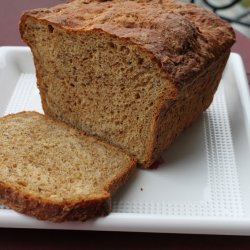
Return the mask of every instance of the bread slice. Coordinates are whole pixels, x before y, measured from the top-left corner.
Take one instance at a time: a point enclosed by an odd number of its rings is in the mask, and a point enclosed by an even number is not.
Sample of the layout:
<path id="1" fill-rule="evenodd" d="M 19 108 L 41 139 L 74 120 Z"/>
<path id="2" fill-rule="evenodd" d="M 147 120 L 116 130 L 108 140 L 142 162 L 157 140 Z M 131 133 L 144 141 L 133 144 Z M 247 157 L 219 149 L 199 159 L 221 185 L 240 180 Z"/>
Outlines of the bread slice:
<path id="1" fill-rule="evenodd" d="M 165 148 L 209 106 L 219 83 L 234 40 L 234 32 L 229 25 L 214 14 L 200 8 L 195 5 L 178 2 L 171 0 L 153 1 L 141 0 L 134 1 L 124 0 L 102 1 L 96 0 L 73 0 L 68 3 L 59 5 L 48 9 L 39 9 L 27 12 L 21 17 L 20 30 L 23 40 L 31 47 L 36 67 L 37 76 L 44 112 L 53 117 L 85 131 L 89 134 L 97 136 L 125 150 L 136 157 L 143 167 L 149 167 L 160 155 Z"/>
<path id="2" fill-rule="evenodd" d="M 120 150 L 103 142 L 99 141 L 94 138 L 87 136 L 83 133 L 57 121 L 35 112 L 23 112 L 16 114 L 7 116 L 0 119 L 0 204 L 3 204 L 17 211 L 28 215 L 37 217 L 38 219 L 59 222 L 70 220 L 79 220 L 83 221 L 90 218 L 108 214 L 111 210 L 110 200 L 112 195 L 121 185 L 125 183 L 135 167 L 135 161 L 129 156 Z"/>

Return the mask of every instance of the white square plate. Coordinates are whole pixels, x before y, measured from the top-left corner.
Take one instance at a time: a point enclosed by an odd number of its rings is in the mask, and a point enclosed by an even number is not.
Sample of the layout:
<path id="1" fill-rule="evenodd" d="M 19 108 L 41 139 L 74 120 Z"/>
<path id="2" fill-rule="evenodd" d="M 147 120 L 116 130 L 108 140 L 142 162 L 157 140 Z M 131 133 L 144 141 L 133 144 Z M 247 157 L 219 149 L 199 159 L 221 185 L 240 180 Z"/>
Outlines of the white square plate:
<path id="1" fill-rule="evenodd" d="M 236 54 L 231 54 L 220 85 L 213 102 L 209 109 L 201 115 L 199 119 L 179 137 L 169 149 L 163 153 L 158 168 L 149 170 L 138 169 L 132 179 L 113 197 L 113 211 L 110 215 L 85 222 L 70 222 L 58 224 L 40 221 L 0 206 L 0 227 L 17 228 L 36 228 L 59 229 L 120 231 L 151 232 L 217 234 L 250 235 L 250 111 L 250 105 L 249 90 L 242 62 L 240 56 Z M 31 52 L 27 47 L 1 47 L 0 52 L 0 116 L 25 110 L 35 110 L 43 113 L 36 84 L 36 77 Z"/>

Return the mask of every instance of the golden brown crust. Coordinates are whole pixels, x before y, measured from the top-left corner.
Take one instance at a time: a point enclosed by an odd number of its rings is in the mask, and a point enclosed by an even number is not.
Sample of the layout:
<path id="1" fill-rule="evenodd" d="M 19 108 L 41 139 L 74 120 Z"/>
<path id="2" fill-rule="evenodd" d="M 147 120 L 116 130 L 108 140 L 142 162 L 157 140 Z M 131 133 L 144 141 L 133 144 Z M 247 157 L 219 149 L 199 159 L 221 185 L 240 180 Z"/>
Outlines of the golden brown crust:
<path id="1" fill-rule="evenodd" d="M 148 159 L 145 163 L 143 167 L 148 168 L 157 160 L 164 149 L 172 143 L 175 139 L 184 129 L 188 127 L 197 119 L 200 114 L 208 108 L 212 101 L 217 88 L 222 76 L 223 71 L 230 53 L 229 49 L 205 71 L 192 85 L 188 85 L 182 92 L 182 96 L 176 101 L 171 101 L 171 105 L 166 107 L 164 102 L 159 108 L 160 112 L 155 117 L 154 129 L 152 133 L 154 136 L 150 145 L 149 144 L 147 155 Z"/>
<path id="2" fill-rule="evenodd" d="M 131 157 L 125 169 L 111 180 L 107 186 L 103 187 L 103 191 L 97 194 L 92 195 L 76 200 L 73 199 L 69 200 L 57 201 L 29 193 L 25 192 L 19 188 L 4 182 L 4 180 L 0 181 L 0 203 L 17 211 L 37 218 L 43 220 L 47 220 L 55 222 L 71 221 L 76 220 L 84 221 L 93 217 L 107 215 L 111 210 L 111 195 L 122 185 L 126 182 L 135 169 L 136 161 Z M 85 135 L 84 131 L 77 130 L 61 122 L 55 120 L 50 117 L 34 112 L 24 112 L 26 111 L 15 114 L 11 114 L 0 118 L 1 120 L 13 118 L 20 115 L 36 117 L 38 119 L 42 118 L 50 122 L 56 123 L 57 126 L 63 127 L 76 132 L 79 137 L 83 136 L 91 139 L 93 143 L 102 144 L 102 145 L 118 152 L 122 152 L 121 150 L 97 139 L 93 137 Z"/>
<path id="3" fill-rule="evenodd" d="M 135 44 L 140 47 L 144 52 L 149 53 L 154 60 L 156 60 L 160 67 L 175 84 L 179 87 L 187 84 L 193 81 L 199 75 L 219 56 L 229 49 L 234 42 L 235 37 L 232 29 L 229 25 L 214 14 L 200 8 L 195 5 L 166 0 L 160 1 L 156 0 L 150 1 L 143 0 L 131 1 L 127 0 L 99 1 L 75 0 L 68 3 L 59 5 L 49 9 L 39 9 L 26 12 L 22 18 L 20 29 L 22 35 L 23 31 L 22 25 L 27 16 L 55 25 L 63 29 L 67 32 L 87 32 L 91 31 L 104 32 L 108 34 L 125 40 L 129 43 Z"/>
<path id="4" fill-rule="evenodd" d="M 75 220 L 84 221 L 91 218 L 98 216 L 106 215 L 111 211 L 110 198 L 107 192 L 102 195 L 104 196 L 99 198 L 80 201 L 72 201 L 57 203 L 50 200 L 46 200 L 41 198 L 31 196 L 31 195 L 23 193 L 19 190 L 0 182 L 0 202 L 6 206 L 19 212 L 27 215 L 35 217 L 42 220 L 47 220 L 55 222 L 71 221 Z"/>

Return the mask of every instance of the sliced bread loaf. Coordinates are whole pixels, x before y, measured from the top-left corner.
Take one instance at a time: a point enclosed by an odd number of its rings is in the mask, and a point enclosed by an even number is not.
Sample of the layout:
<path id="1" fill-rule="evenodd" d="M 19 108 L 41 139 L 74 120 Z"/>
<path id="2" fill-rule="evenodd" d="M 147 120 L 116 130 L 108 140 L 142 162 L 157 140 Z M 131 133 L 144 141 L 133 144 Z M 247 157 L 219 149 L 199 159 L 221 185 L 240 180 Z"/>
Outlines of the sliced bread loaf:
<path id="1" fill-rule="evenodd" d="M 89 134 L 97 136 L 125 150 L 136 157 L 142 166 L 149 167 L 160 155 L 165 148 L 209 106 L 219 83 L 234 40 L 234 32 L 229 25 L 214 14 L 202 9 L 195 5 L 167 0 L 134 0 L 115 0 L 111 1 L 91 0 L 73 0 L 68 3 L 59 5 L 49 9 L 39 9 L 27 12 L 21 17 L 20 30 L 22 38 L 32 48 L 43 107 L 45 113 L 85 131 Z"/>
<path id="2" fill-rule="evenodd" d="M 92 217 L 109 214 L 111 208 L 110 203 L 111 196 L 121 185 L 125 183 L 135 167 L 135 161 L 130 157 L 118 149 L 114 147 L 86 135 L 62 123 L 53 120 L 43 115 L 33 112 L 24 112 L 4 117 L 0 119 L 0 204 L 3 204 L 19 212 L 36 217 L 43 220 L 48 220 L 58 222 L 69 220 L 79 220 L 83 221 Z"/>

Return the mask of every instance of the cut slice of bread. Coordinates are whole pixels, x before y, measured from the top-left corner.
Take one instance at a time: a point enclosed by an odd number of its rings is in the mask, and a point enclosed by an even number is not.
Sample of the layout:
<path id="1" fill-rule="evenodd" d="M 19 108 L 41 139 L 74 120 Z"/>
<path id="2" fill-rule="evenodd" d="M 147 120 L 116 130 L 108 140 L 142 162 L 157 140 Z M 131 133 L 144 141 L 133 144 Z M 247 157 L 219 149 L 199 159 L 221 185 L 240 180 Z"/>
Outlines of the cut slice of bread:
<path id="1" fill-rule="evenodd" d="M 0 203 L 19 212 L 36 217 L 43 220 L 47 220 L 58 222 L 69 220 L 79 220 L 83 221 L 89 218 L 108 214 L 111 210 L 110 200 L 112 195 L 120 186 L 126 182 L 136 165 L 135 161 L 129 156 L 120 150 L 114 147 L 87 135 L 62 123 L 41 114 L 34 112 L 22 112 L 17 114 L 9 115 L 0 119 Z"/>

